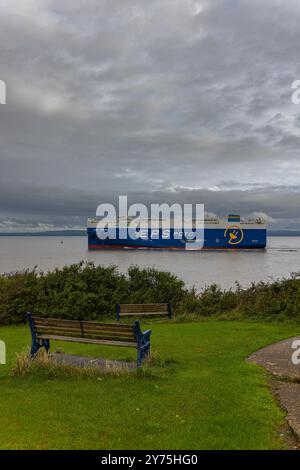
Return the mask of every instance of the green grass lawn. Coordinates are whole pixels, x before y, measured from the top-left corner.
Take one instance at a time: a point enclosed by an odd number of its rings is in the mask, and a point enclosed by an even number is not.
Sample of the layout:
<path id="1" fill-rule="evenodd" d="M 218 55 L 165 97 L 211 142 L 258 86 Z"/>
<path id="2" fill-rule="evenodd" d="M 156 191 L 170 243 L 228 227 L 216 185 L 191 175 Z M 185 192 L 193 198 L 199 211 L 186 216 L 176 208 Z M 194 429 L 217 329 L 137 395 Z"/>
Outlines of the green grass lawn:
<path id="1" fill-rule="evenodd" d="M 219 449 L 273 449 L 285 447 L 277 431 L 284 418 L 284 414 L 278 407 L 268 388 L 268 376 L 260 367 L 245 362 L 245 358 L 252 352 L 268 344 L 287 337 L 299 334 L 299 325 L 210 321 L 190 323 L 154 323 L 151 327 L 153 331 L 152 340 L 153 348 L 160 359 L 175 361 L 157 377 L 146 377 L 133 375 L 120 377 L 106 376 L 100 379 L 82 376 L 66 376 L 48 379 L 43 376 L 34 375 L 27 378 L 14 378 L 9 376 L 9 371 L 15 360 L 15 352 L 23 350 L 30 342 L 28 327 L 0 327 L 0 338 L 7 343 L 8 364 L 0 367 L 0 449 Z M 52 350 L 59 345 L 67 352 L 117 359 L 135 358 L 135 350 L 63 343 L 53 343 Z"/>

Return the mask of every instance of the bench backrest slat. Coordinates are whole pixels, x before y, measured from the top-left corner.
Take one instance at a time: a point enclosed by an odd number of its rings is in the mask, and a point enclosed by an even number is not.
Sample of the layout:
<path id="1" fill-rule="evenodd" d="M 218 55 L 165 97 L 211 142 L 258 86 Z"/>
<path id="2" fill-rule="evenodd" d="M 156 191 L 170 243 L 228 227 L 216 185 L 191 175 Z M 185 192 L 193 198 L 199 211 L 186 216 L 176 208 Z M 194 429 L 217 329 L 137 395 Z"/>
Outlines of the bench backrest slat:
<path id="1" fill-rule="evenodd" d="M 84 331 L 84 333 L 71 331 L 68 332 L 55 329 L 49 329 L 47 330 L 36 331 L 38 336 L 45 336 L 49 335 L 54 336 L 70 337 L 79 338 L 84 338 L 95 339 L 100 340 L 100 339 L 104 340 L 119 341 L 137 343 L 133 335 L 122 335 L 117 333 L 105 332 L 100 333 L 88 332 Z"/>
<path id="2" fill-rule="evenodd" d="M 138 312 L 136 313 L 151 312 L 163 312 L 167 313 L 168 311 L 168 305 L 169 304 L 166 303 L 162 304 L 120 304 L 120 313 L 131 313 Z"/>
<path id="3" fill-rule="evenodd" d="M 102 340 L 120 341 L 132 343 L 137 343 L 133 326 L 116 324 L 109 324 L 94 322 L 74 320 L 67 320 L 67 321 L 58 319 L 37 317 L 33 316 L 32 318 L 38 336 L 44 335 L 53 335 L 69 337 L 74 337 Z"/>
<path id="4" fill-rule="evenodd" d="M 51 318 L 41 317 L 37 316 L 33 316 L 34 323 L 36 324 L 64 326 L 71 326 L 69 327 L 76 326 L 74 327 L 79 326 L 77 325 L 81 323 L 83 324 L 92 325 L 105 328 L 105 327 L 118 329 L 125 328 L 123 329 L 128 329 L 128 325 L 118 324 L 112 324 L 102 323 L 94 321 L 78 320 L 70 320 Z"/>

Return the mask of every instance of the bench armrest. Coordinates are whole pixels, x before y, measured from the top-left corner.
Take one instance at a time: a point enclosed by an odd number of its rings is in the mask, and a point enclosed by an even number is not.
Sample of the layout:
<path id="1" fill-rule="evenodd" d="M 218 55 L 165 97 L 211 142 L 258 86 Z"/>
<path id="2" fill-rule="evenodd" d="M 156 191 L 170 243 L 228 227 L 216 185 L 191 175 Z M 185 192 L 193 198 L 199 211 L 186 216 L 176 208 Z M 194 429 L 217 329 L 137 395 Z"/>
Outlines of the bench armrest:
<path id="1" fill-rule="evenodd" d="M 150 329 L 145 331 L 146 332 L 142 332 L 140 328 L 140 323 L 137 319 L 134 323 L 134 332 L 137 342 L 137 367 L 141 366 L 144 358 L 149 355 L 150 351 L 150 339 L 151 331 Z"/>
<path id="2" fill-rule="evenodd" d="M 147 330 L 144 332 L 143 331 L 143 336 L 148 340 L 152 332 L 153 331 L 149 329 Z"/>

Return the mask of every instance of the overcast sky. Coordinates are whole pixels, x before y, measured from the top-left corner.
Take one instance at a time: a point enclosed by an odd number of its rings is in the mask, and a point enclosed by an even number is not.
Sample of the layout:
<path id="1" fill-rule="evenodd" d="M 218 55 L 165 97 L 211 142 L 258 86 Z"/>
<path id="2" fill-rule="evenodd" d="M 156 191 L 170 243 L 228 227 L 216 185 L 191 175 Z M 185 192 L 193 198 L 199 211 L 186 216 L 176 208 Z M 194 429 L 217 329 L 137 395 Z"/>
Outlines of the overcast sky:
<path id="1" fill-rule="evenodd" d="M 83 227 L 87 217 L 94 215 L 98 204 L 113 201 L 120 194 L 128 194 L 133 202 L 197 202 L 206 204 L 206 210 L 222 216 L 232 211 L 245 215 L 263 212 L 274 227 L 300 228 L 300 107 L 291 103 L 291 83 L 300 77 L 299 45 L 300 41 L 300 1 L 295 0 L 86 0 L 0 0 L 0 78 L 7 84 L 7 104 L 0 107 L 0 231 L 24 228 Z"/>

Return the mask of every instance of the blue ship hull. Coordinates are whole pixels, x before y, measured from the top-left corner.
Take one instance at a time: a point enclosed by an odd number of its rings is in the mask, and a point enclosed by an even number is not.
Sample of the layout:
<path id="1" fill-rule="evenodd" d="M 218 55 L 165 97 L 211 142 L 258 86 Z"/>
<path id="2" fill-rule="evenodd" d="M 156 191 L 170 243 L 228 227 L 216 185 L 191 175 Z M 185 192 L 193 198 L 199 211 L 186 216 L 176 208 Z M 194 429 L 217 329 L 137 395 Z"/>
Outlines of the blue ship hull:
<path id="1" fill-rule="evenodd" d="M 140 237 L 136 239 L 129 238 L 121 239 L 119 236 L 118 227 L 116 230 L 116 239 L 99 239 L 96 232 L 96 228 L 87 228 L 88 234 L 88 247 L 90 250 L 113 249 L 154 249 L 177 250 L 197 249 L 193 241 L 189 241 L 185 238 L 178 239 L 174 238 L 174 229 L 169 229 L 170 235 L 168 238 L 164 238 L 161 229 L 156 239 L 151 238 L 151 229 L 148 229 L 148 238 Z M 267 232 L 266 228 L 241 228 L 234 226 L 226 228 L 204 228 L 204 238 L 203 249 L 264 249 L 266 246 L 267 236 Z M 231 231 L 234 231 L 235 237 L 231 238 Z"/>

